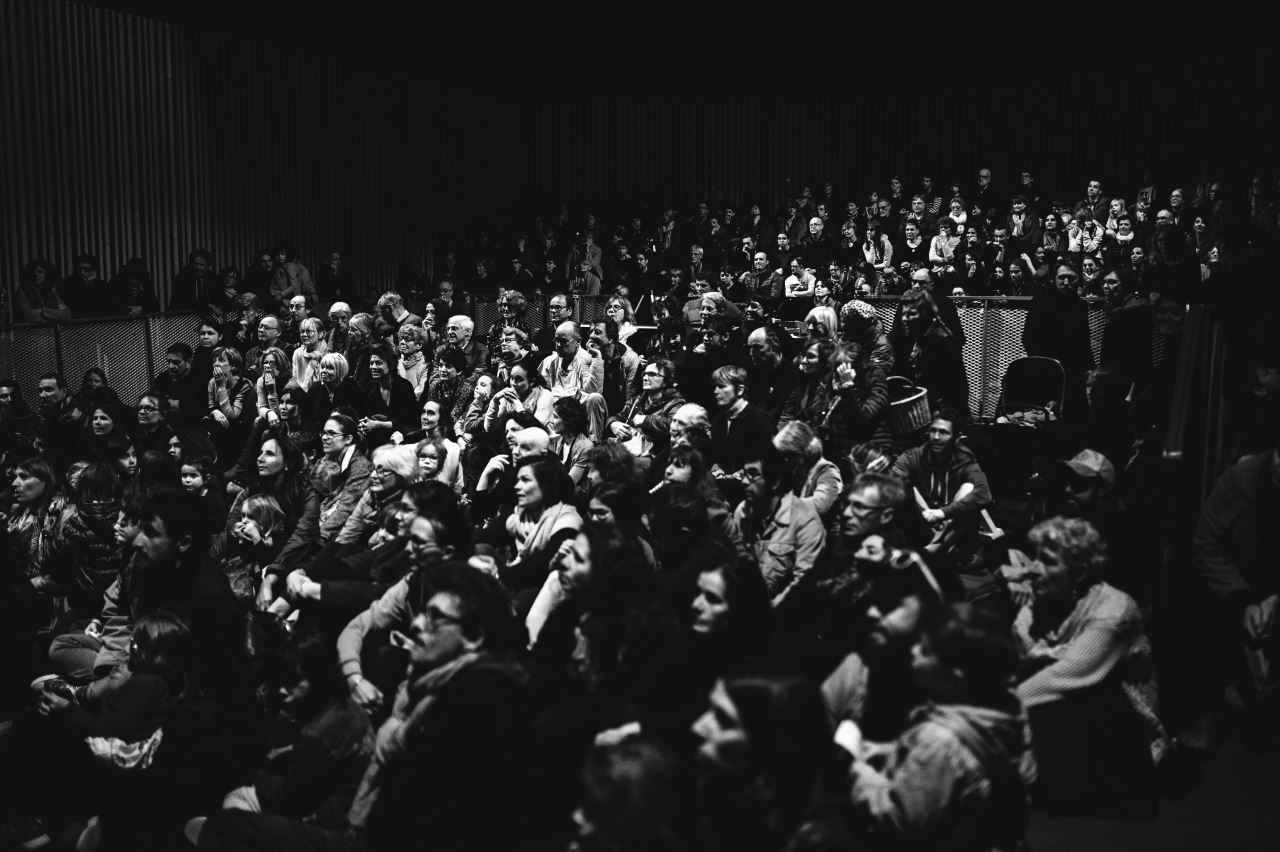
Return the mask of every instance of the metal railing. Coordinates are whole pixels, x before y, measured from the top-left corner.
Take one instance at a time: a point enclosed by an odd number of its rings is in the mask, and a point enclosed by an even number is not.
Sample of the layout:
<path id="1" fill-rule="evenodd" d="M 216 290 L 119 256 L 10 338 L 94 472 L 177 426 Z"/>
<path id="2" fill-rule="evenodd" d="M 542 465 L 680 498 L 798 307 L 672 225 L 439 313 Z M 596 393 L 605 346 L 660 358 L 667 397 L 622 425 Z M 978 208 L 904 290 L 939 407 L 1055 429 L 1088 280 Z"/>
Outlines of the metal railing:
<path id="1" fill-rule="evenodd" d="M 198 318 L 195 314 L 181 313 L 75 321 L 59 325 L 18 325 L 0 332 L 0 377 L 11 375 L 30 394 L 40 374 L 57 369 L 74 388 L 88 367 L 101 367 L 123 401 L 144 392 L 162 363 L 164 348 L 177 341 L 195 344 Z M 962 353 L 971 388 L 970 407 L 974 416 L 993 417 L 1007 365 L 1024 355 L 1021 339 L 1029 298 L 955 298 L 959 317 L 968 341 Z M 477 335 L 485 335 L 500 316 L 495 298 L 470 296 L 459 300 L 459 312 L 474 319 Z M 608 297 L 572 297 L 574 318 L 582 323 L 602 320 Z M 1089 324 L 1095 361 L 1099 355 L 1105 316 L 1101 300 L 1089 300 Z M 528 296 L 527 325 L 535 331 L 547 324 L 546 296 Z M 867 297 L 888 330 L 899 300 L 890 297 Z M 642 315 L 647 312 L 652 296 L 642 294 L 636 308 Z M 319 305 L 313 314 L 325 317 L 328 305 Z M 410 303 L 410 311 L 422 305 Z"/>

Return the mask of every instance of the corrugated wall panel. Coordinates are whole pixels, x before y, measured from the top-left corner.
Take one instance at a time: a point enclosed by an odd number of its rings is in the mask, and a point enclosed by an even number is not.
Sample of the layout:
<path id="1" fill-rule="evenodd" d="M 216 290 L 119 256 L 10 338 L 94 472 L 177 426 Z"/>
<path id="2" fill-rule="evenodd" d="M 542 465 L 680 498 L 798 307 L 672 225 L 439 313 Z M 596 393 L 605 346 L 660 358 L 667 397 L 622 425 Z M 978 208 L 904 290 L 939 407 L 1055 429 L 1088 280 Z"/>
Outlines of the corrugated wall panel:
<path id="1" fill-rule="evenodd" d="M 297 243 L 301 260 L 315 272 L 329 249 L 343 250 L 357 284 L 370 291 L 388 286 L 405 256 L 422 255 L 429 267 L 461 183 L 455 126 L 434 120 L 452 107 L 423 84 L 384 77 L 304 53 L 275 49 L 61 0 L 0 0 L 0 219 L 0 274 L 9 288 L 27 259 L 49 257 L 66 273 L 77 252 L 97 253 L 108 277 L 134 254 L 146 259 L 162 295 L 192 248 L 210 248 L 218 265 L 235 264 L 244 270 L 256 249 L 283 238 Z"/>

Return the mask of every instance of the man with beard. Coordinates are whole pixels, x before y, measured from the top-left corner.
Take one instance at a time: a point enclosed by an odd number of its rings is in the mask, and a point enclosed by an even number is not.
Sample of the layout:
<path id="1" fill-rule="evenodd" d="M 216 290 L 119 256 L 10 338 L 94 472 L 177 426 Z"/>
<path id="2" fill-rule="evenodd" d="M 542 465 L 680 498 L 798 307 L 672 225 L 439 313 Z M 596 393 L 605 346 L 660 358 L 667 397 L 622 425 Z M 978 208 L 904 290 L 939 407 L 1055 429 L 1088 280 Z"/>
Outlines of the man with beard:
<path id="1" fill-rule="evenodd" d="M 860 473 L 844 493 L 837 538 L 823 555 L 822 570 L 837 572 L 824 584 L 827 595 L 823 633 L 828 646 L 851 652 L 836 667 L 827 666 L 822 692 L 833 723 L 846 719 L 856 722 L 870 738 L 895 737 L 918 695 L 910 680 L 911 651 L 922 615 L 937 608 L 944 600 L 942 581 L 914 548 L 927 534 L 918 510 L 902 480 L 882 473 Z"/>
<path id="2" fill-rule="evenodd" d="M 926 550 L 967 550 L 973 547 L 978 529 L 981 511 L 993 502 L 985 475 L 971 451 L 960 441 L 959 428 L 963 420 L 959 412 L 953 409 L 943 408 L 933 413 L 924 444 L 903 453 L 894 464 L 893 472 L 916 492 L 916 499 L 921 505 L 923 519 L 935 529 L 934 540 Z"/>
<path id="3" fill-rule="evenodd" d="M 768 255 L 761 251 L 757 251 L 754 255 L 751 269 L 739 276 L 739 283 L 745 287 L 749 298 L 772 302 L 780 298 L 782 294 L 784 279 L 780 271 L 771 269 Z"/>
<path id="4" fill-rule="evenodd" d="M 128 664 L 133 625 L 140 616 L 164 607 L 182 612 L 190 618 L 199 642 L 203 692 L 210 697 L 235 701 L 247 700 L 248 662 L 244 648 L 244 616 L 217 561 L 208 557 L 210 537 L 209 524 L 204 502 L 195 494 L 167 489 L 157 493 L 143 505 L 128 564 L 104 595 L 92 682 L 75 687 L 76 701 L 95 700 L 120 686 L 130 675 Z"/>

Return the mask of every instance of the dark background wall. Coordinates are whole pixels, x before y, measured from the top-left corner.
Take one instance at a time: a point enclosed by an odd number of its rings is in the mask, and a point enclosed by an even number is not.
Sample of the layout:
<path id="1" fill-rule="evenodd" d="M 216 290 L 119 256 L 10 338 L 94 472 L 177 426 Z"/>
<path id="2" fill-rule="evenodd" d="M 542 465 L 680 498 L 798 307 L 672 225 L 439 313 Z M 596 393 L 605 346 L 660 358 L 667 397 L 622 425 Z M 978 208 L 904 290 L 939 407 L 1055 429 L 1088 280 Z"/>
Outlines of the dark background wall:
<path id="1" fill-rule="evenodd" d="M 1074 200 L 1088 175 L 1128 193 L 1148 167 L 1163 190 L 1199 177 L 1273 172 L 1280 141 L 1276 55 L 1220 53 L 1101 66 L 1066 62 L 1051 49 L 1011 65 L 1001 52 L 950 73 L 929 62 L 904 69 L 893 55 L 874 73 L 855 63 L 842 75 L 821 64 L 730 74 L 709 58 L 704 65 L 600 43 L 583 74 L 576 53 L 548 48 L 539 25 L 565 43 L 573 34 L 546 22 L 500 37 L 490 29 L 473 38 L 449 38 L 453 29 L 397 20 L 352 6 L 328 16 L 268 1 L 203 5 L 52 0 L 0 0 L 0 275 L 10 287 L 26 259 L 47 256 L 66 271 L 78 251 L 98 253 L 108 276 L 133 254 L 146 258 L 162 290 L 195 246 L 212 248 L 218 264 L 246 265 L 255 249 L 280 238 L 292 239 L 313 269 L 330 247 L 344 251 L 359 284 L 371 291 L 389 284 L 401 259 L 417 255 L 428 260 L 505 208 L 530 209 L 565 198 L 580 205 L 630 195 L 681 199 L 723 188 L 731 200 L 782 201 L 787 176 L 800 185 L 831 179 L 859 197 L 897 172 L 910 182 L 928 169 L 944 189 L 954 177 L 969 185 L 980 165 L 994 169 L 998 184 L 1031 167 L 1047 190 Z"/>
<path id="2" fill-rule="evenodd" d="M 680 196 L 724 188 L 732 199 L 743 195 L 781 202 L 785 177 L 817 186 L 828 177 L 860 198 L 872 187 L 884 187 L 894 173 L 911 184 L 927 169 L 944 191 L 952 178 L 971 186 L 980 167 L 992 167 L 998 181 L 1015 181 L 1022 168 L 1030 168 L 1048 191 L 1081 197 L 1088 176 L 1097 176 L 1117 191 L 1130 192 L 1148 167 L 1162 189 L 1194 180 L 1203 172 L 1224 177 L 1274 166 L 1279 138 L 1276 57 L 1214 57 L 1153 65 L 1124 65 L 1122 73 L 1086 72 L 1071 80 L 1025 68 L 1009 84 L 1007 71 L 971 74 L 939 84 L 940 68 L 927 80 L 887 71 L 868 83 L 852 78 L 847 93 L 819 89 L 815 98 L 657 99 L 616 103 L 593 101 L 520 104 L 522 142 L 514 162 L 513 184 L 532 197 L 559 194 L 594 199 L 637 189 Z"/>
<path id="3" fill-rule="evenodd" d="M 67 271 L 75 253 L 97 253 L 108 276 L 133 254 L 146 259 L 158 283 L 166 286 L 193 247 L 212 248 L 217 263 L 244 266 L 257 248 L 281 238 L 297 242 L 304 260 L 314 267 L 328 248 L 343 249 L 359 282 L 390 282 L 402 257 L 426 254 L 442 226 L 458 169 L 455 125 L 432 120 L 451 108 L 447 97 L 416 81 L 391 78 L 285 46 L 273 47 L 62 0 L 0 0 L 0 274 L 11 283 L 26 259 L 45 255 Z"/>

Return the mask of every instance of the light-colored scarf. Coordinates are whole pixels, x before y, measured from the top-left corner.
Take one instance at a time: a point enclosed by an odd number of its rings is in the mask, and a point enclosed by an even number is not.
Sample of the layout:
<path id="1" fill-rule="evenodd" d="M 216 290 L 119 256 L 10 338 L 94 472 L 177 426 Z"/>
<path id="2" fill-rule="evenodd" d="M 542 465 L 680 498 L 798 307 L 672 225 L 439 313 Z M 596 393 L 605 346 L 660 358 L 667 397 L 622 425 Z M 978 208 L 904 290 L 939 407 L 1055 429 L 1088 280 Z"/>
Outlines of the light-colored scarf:
<path id="1" fill-rule="evenodd" d="M 536 521 L 528 517 L 525 512 L 519 509 L 508 518 L 506 529 L 516 542 L 517 548 L 516 554 L 509 564 L 516 565 L 525 554 L 534 552 L 546 545 L 554 534 L 564 529 L 579 529 L 583 523 L 581 517 L 571 504 L 559 503 L 545 508 Z"/>

